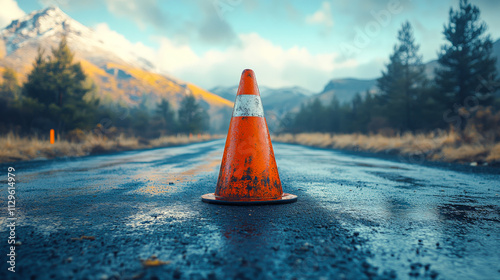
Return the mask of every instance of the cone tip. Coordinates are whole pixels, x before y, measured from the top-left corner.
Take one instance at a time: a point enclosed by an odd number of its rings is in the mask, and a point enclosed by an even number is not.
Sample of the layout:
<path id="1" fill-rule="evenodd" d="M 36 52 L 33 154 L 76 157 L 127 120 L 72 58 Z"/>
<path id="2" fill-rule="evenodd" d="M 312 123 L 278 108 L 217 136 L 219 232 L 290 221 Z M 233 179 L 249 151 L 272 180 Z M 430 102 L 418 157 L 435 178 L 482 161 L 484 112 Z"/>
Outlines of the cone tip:
<path id="1" fill-rule="evenodd" d="M 251 69 L 244 69 L 242 73 L 242 76 L 246 74 L 247 75 L 250 77 L 255 76 L 254 71 Z"/>
<path id="2" fill-rule="evenodd" d="M 258 88 L 256 79 L 254 71 L 250 69 L 244 69 L 242 73 L 237 95 L 260 95 Z"/>

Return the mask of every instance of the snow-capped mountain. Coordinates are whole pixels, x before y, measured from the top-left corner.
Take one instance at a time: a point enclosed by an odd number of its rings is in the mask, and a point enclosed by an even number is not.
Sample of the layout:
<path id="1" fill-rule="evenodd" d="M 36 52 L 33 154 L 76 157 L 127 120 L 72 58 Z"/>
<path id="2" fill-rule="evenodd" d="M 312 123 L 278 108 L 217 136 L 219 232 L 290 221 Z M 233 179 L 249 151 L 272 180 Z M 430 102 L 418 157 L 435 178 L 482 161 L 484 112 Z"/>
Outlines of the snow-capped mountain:
<path id="1" fill-rule="evenodd" d="M 20 74 L 20 79 L 24 81 L 26 74 L 31 71 L 33 62 L 40 47 L 45 50 L 45 54 L 49 56 L 51 48 L 58 45 L 64 35 L 67 39 L 68 45 L 75 55 L 75 60 L 80 62 L 84 71 L 94 82 L 97 86 L 102 103 L 118 103 L 131 106 L 143 103 L 152 108 L 162 98 L 166 98 L 172 104 L 173 108 L 177 108 L 180 101 L 188 94 L 193 94 L 197 99 L 208 111 L 211 117 L 212 127 L 222 127 L 227 122 L 226 118 L 227 112 L 231 110 L 233 102 L 227 100 L 194 85 L 175 78 L 170 75 L 156 71 L 155 65 L 132 50 L 119 45 L 108 38 L 100 38 L 98 33 L 75 20 L 70 17 L 57 7 L 51 7 L 43 10 L 33 12 L 12 22 L 0 31 L 0 74 L 3 67 L 10 67 Z"/>
<path id="2" fill-rule="evenodd" d="M 13 21 L 1 31 L 0 38 L 5 44 L 6 56 L 20 56 L 27 55 L 19 52 L 26 50 L 26 47 L 35 48 L 41 47 L 48 50 L 53 46 L 59 42 L 62 36 L 66 35 L 69 44 L 72 50 L 79 56 L 97 65 L 109 62 L 124 63 L 150 71 L 154 71 L 155 69 L 152 63 L 134 53 L 132 50 L 117 47 L 108 42 L 106 43 L 91 29 L 83 25 L 70 17 L 57 7 L 52 7 L 39 11 L 35 11 L 19 19 Z"/>

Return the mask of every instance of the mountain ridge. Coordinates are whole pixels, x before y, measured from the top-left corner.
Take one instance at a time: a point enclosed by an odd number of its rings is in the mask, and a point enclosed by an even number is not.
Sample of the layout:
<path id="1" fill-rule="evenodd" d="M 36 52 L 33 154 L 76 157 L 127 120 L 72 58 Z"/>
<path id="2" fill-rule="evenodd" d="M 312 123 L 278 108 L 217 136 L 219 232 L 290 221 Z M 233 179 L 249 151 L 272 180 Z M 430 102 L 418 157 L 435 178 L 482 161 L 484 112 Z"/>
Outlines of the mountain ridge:
<path id="1" fill-rule="evenodd" d="M 102 41 L 92 29 L 83 25 L 70 17 L 57 7 L 51 7 L 33 12 L 13 21 L 0 31 L 0 68 L 11 67 L 18 73 L 22 81 L 26 79 L 26 75 L 30 72 L 39 47 L 47 51 L 56 46 L 65 35 L 68 45 L 75 56 L 75 61 L 80 62 L 84 71 L 95 83 L 98 89 L 98 96 L 106 103 L 118 103 L 128 107 L 144 103 L 151 109 L 163 98 L 168 99 L 173 108 L 177 109 L 181 100 L 188 94 L 192 94 L 208 112 L 211 118 L 211 125 L 215 127 L 222 127 L 228 111 L 233 106 L 233 102 L 220 97 L 191 83 L 183 81 L 165 73 L 159 73 L 151 62 L 127 49 L 116 49 Z"/>
<path id="2" fill-rule="evenodd" d="M 379 91 L 376 84 L 378 79 L 339 78 L 338 78 L 336 79 L 332 79 L 327 83 L 322 91 L 312 96 L 304 102 L 309 102 L 315 98 L 319 98 L 325 105 L 332 101 L 333 96 L 336 96 L 340 103 L 351 102 L 357 92 L 363 97 L 367 91 L 371 94 L 377 94 Z M 434 79 L 434 71 L 439 65 L 438 60 L 431 60 L 423 64 L 425 67 L 425 73 L 429 79 Z M 493 42 L 493 56 L 497 56 L 496 67 L 500 76 L 500 39 Z"/>
<path id="3" fill-rule="evenodd" d="M 306 99 L 313 94 L 312 92 L 299 86 L 277 88 L 273 88 L 265 86 L 259 86 L 259 90 L 261 97 L 269 129 L 272 131 L 279 126 L 282 117 L 288 112 L 293 110 L 298 106 Z M 230 100 L 234 100 L 238 89 L 238 85 L 230 86 L 229 87 L 219 86 L 209 89 L 213 93 Z"/>

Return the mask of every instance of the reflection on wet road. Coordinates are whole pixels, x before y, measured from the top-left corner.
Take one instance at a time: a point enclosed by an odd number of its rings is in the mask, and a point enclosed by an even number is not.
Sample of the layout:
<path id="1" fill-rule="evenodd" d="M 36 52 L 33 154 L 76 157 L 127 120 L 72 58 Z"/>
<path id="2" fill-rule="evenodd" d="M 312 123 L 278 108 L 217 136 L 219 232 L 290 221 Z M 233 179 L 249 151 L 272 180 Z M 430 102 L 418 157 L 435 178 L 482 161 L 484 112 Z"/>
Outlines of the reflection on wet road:
<path id="1" fill-rule="evenodd" d="M 369 261 L 381 269 L 394 269 L 401 276 L 405 276 L 407 271 L 410 276 L 428 275 L 432 277 L 438 271 L 448 279 L 500 279 L 500 175 L 468 174 L 422 166 L 388 162 L 383 160 L 344 155 L 317 149 L 306 150 L 300 146 L 278 145 L 280 173 L 288 175 L 284 179 L 291 182 L 316 200 L 324 207 L 330 209 L 343 225 L 368 240 L 366 246 L 374 255 Z"/>
<path id="2" fill-rule="evenodd" d="M 273 144 L 284 190 L 299 195 L 298 203 L 278 206 L 232 207 L 203 204 L 199 199 L 202 194 L 214 191 L 224 144 L 223 140 L 185 146 L 54 161 L 15 163 L 18 182 L 18 233 L 22 242 L 19 252 L 20 279 L 36 275 L 38 279 L 66 277 L 75 278 L 150 278 L 154 276 L 193 279 L 255 278 L 284 279 L 333 279 L 419 278 L 426 279 L 500 279 L 500 174 L 494 171 L 479 174 L 351 155 L 333 151 L 283 144 Z M 154 256 L 172 263 L 156 269 L 144 269 L 139 261 Z M 82 235 L 97 237 L 95 243 L 71 239 Z M 7 220 L 1 219 L 0 230 L 5 236 Z M 6 191 L 2 189 L 0 205 L 6 205 Z M 0 276 L 6 272 L 6 265 L 2 262 Z"/>

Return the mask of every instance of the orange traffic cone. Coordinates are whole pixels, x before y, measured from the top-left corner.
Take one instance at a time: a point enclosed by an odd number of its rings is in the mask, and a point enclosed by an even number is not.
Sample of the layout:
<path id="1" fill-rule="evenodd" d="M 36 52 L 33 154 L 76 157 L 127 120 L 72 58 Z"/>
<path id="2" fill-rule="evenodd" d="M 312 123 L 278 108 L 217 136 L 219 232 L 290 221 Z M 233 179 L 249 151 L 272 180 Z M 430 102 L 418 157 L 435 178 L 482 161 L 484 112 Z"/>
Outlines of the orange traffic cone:
<path id="1" fill-rule="evenodd" d="M 291 194 L 283 193 L 269 133 L 254 72 L 247 68 L 242 74 L 234 107 L 226 142 L 217 185 L 215 193 L 202 195 L 202 202 L 221 204 L 268 204 L 289 203 L 297 201 L 297 196 Z"/>

